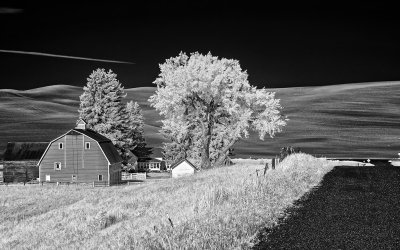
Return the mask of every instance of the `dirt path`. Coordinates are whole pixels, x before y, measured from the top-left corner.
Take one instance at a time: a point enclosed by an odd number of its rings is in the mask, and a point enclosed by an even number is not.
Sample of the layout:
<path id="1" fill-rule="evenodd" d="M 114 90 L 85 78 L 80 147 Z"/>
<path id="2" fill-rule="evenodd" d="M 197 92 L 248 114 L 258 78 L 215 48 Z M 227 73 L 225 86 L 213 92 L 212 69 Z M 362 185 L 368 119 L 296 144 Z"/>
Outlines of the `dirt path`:
<path id="1" fill-rule="evenodd" d="M 400 168 L 383 166 L 377 167 L 355 167 L 339 166 L 325 176 L 320 187 L 298 202 L 296 207 L 289 210 L 290 216 L 277 227 L 271 230 L 265 230 L 262 242 L 255 247 L 255 249 L 400 249 Z"/>

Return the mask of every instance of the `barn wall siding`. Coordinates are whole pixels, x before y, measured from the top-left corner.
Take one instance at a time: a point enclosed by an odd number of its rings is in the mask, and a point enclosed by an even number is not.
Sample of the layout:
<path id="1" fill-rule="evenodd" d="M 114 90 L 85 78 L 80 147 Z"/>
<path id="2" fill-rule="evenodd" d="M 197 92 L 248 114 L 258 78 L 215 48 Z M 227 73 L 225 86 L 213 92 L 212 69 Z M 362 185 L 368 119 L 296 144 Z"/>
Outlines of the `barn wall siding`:
<path id="1" fill-rule="evenodd" d="M 109 169 L 110 178 L 109 183 L 110 181 L 110 185 L 117 184 L 119 184 L 121 179 L 121 170 L 122 164 L 120 163 L 117 163 L 110 165 L 110 171 Z"/>
<path id="2" fill-rule="evenodd" d="M 108 180 L 108 162 L 100 147 L 96 141 L 84 135 L 65 135 L 52 143 L 49 148 L 40 165 L 40 181 L 45 181 L 45 176 L 50 174 L 50 182 L 72 182 L 72 175 L 77 175 L 77 182 L 89 182 L 98 181 L 98 175 L 103 175 L 103 180 Z M 54 162 L 61 162 L 62 164 L 61 170 L 54 170 Z M 90 149 L 85 149 L 84 146 L 86 142 L 90 142 Z M 63 149 L 58 148 L 60 142 L 64 143 Z"/>

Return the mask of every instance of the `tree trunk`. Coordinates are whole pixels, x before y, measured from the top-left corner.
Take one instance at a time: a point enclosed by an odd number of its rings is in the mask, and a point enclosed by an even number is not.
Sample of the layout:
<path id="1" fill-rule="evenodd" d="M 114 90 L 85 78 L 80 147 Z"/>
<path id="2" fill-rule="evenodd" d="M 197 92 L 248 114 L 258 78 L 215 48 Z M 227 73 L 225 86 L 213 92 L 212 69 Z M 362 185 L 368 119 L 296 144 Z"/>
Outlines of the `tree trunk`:
<path id="1" fill-rule="evenodd" d="M 201 153 L 201 168 L 203 169 L 207 169 L 211 168 L 211 163 L 210 159 L 209 150 L 211 139 L 211 131 L 209 127 L 208 125 L 206 130 L 203 136 L 203 145 Z"/>
<path id="2" fill-rule="evenodd" d="M 209 113 L 207 119 L 207 124 L 202 126 L 203 130 L 203 136 L 201 156 L 201 168 L 207 169 L 211 168 L 210 154 L 209 151 L 211 140 L 212 131 L 213 125 L 212 117 Z"/>
<path id="3" fill-rule="evenodd" d="M 225 161 L 228 156 L 229 152 L 227 151 L 223 153 L 221 153 L 221 154 L 218 158 L 214 164 L 216 165 L 214 166 L 223 166 L 225 165 Z"/>
<path id="4" fill-rule="evenodd" d="M 230 141 L 232 142 L 230 143 L 221 151 L 220 155 L 216 161 L 215 160 L 215 165 L 218 166 L 222 166 L 228 156 L 229 152 L 229 149 L 233 147 L 237 140 L 232 140 L 234 141 Z"/>

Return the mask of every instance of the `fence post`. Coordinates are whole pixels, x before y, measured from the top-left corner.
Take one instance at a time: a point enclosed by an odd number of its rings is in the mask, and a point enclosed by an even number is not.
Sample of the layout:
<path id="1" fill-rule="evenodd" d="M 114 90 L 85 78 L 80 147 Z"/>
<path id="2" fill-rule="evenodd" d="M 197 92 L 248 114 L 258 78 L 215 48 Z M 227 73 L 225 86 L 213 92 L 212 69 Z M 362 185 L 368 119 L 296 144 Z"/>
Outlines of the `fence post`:
<path id="1" fill-rule="evenodd" d="M 264 173 L 264 177 L 268 168 L 268 163 L 265 164 Z"/>

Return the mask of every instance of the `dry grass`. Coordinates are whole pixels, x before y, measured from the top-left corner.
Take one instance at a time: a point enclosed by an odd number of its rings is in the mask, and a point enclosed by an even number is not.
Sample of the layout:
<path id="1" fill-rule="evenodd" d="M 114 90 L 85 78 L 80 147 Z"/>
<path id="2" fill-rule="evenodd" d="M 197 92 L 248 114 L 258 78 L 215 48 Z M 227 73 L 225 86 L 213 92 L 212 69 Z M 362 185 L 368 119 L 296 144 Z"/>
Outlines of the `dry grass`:
<path id="1" fill-rule="evenodd" d="M 248 248 L 253 245 L 258 231 L 263 227 L 273 227 L 286 208 L 320 182 L 324 174 L 333 169 L 333 163 L 302 154 L 289 156 L 276 170 L 268 170 L 265 176 L 256 176 L 256 169 L 262 169 L 265 162 L 256 160 L 242 161 L 233 166 L 204 171 L 193 176 L 179 179 L 169 179 L 158 182 L 146 183 L 122 187 L 96 188 L 81 186 L 40 186 L 0 187 L 0 249 L 69 249 L 73 248 L 88 249 L 219 249 Z"/>

